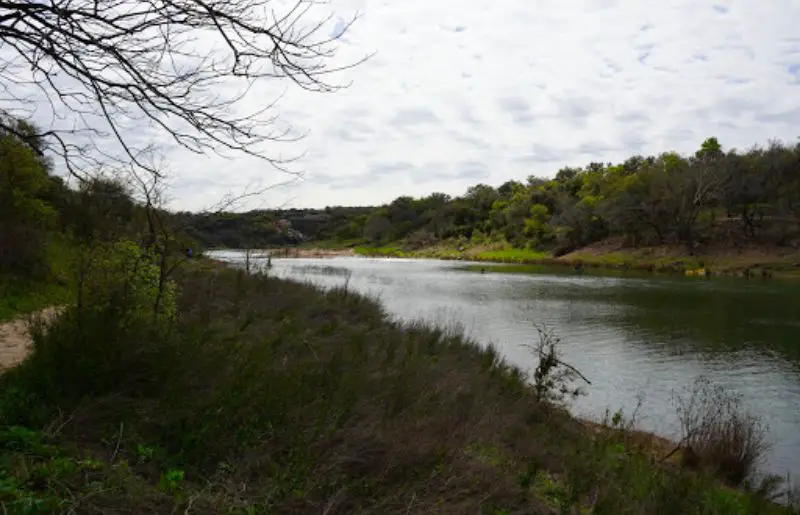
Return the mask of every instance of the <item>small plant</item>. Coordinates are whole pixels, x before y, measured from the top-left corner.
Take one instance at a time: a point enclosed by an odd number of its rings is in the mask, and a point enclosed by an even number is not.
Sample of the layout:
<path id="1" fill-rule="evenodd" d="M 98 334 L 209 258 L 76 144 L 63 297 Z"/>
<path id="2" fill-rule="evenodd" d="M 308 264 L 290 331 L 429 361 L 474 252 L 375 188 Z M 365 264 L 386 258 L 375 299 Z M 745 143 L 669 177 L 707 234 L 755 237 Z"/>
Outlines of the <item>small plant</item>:
<path id="1" fill-rule="evenodd" d="M 734 485 L 741 485 L 755 473 L 757 465 L 769 448 L 766 438 L 767 426 L 760 418 L 747 412 L 742 404 L 741 396 L 712 383 L 709 379 L 701 376 L 695 380 L 693 384 L 687 388 L 685 394 L 673 396 L 682 432 L 683 464 L 691 468 L 708 468 L 717 476 Z"/>
<path id="2" fill-rule="evenodd" d="M 162 473 L 159 483 L 159 488 L 163 491 L 173 494 L 177 492 L 181 483 L 184 479 L 185 474 L 183 470 L 179 469 L 169 469 L 164 473 Z"/>
<path id="3" fill-rule="evenodd" d="M 140 443 L 136 447 L 136 452 L 139 463 L 144 463 L 152 461 L 155 451 L 153 447 L 145 445 Z"/>
<path id="4" fill-rule="evenodd" d="M 561 359 L 559 348 L 562 340 L 555 335 L 553 331 L 545 327 L 537 327 L 538 335 L 538 341 L 535 346 L 527 345 L 539 359 L 533 376 L 534 382 L 534 389 L 537 400 L 559 404 L 586 393 L 581 387 L 572 385 L 577 379 L 581 379 L 588 384 L 592 383 L 573 366 L 566 363 Z"/>

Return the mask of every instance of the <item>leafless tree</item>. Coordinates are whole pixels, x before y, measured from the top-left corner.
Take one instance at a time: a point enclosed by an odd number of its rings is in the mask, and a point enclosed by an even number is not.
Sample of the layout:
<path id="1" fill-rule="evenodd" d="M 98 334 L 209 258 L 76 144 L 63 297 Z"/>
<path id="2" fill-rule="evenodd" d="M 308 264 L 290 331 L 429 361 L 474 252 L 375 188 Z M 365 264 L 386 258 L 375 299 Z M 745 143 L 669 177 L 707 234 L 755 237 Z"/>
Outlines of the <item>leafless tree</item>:
<path id="1" fill-rule="evenodd" d="M 229 150 L 256 156 L 285 171 L 287 161 L 265 152 L 264 144 L 296 139 L 287 129 L 280 127 L 273 112 L 274 98 L 251 112 L 241 112 L 241 101 L 260 79 L 280 79 L 305 90 L 330 93 L 347 85 L 333 83 L 329 74 L 355 66 L 364 59 L 335 63 L 336 42 L 354 21 L 354 17 L 330 30 L 331 16 L 318 17 L 317 0 L 290 0 L 293 4 L 279 4 L 277 0 L 0 0 L 0 128 L 27 141 L 46 142 L 45 148 L 63 160 L 68 172 L 77 177 L 110 162 L 125 162 L 156 176 L 162 172 L 149 161 L 156 141 L 169 140 L 194 153 L 227 155 Z M 44 109 L 51 117 L 51 125 L 34 134 L 21 132 L 13 120 L 41 115 Z"/>

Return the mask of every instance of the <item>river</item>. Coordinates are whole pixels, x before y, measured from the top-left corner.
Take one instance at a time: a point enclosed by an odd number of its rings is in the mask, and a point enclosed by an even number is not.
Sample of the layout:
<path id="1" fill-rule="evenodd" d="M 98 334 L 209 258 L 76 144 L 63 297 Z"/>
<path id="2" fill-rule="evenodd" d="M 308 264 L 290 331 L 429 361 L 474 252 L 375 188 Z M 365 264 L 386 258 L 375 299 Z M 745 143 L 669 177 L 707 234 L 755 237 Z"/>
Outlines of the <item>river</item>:
<path id="1" fill-rule="evenodd" d="M 458 324 L 476 341 L 495 344 L 509 362 L 528 370 L 536 364 L 529 350 L 522 345 L 536 342 L 536 324 L 545 324 L 563 339 L 563 357 L 592 381 L 586 395 L 575 402 L 571 411 L 580 416 L 596 418 L 621 408 L 628 416 L 639 403 L 638 427 L 672 438 L 679 433 L 673 397 L 701 374 L 741 395 L 746 406 L 768 423 L 772 448 L 761 468 L 766 472 L 800 477 L 800 284 L 771 281 L 715 278 L 707 279 L 645 275 L 578 274 L 570 269 L 542 269 L 532 273 L 497 265 L 449 261 L 339 257 L 324 259 L 272 259 L 271 275 L 315 283 L 324 287 L 347 285 L 353 290 L 378 298 L 392 316 L 408 320 L 422 318 L 442 324 Z M 214 258 L 243 264 L 243 253 L 233 251 L 212 252 Z"/>

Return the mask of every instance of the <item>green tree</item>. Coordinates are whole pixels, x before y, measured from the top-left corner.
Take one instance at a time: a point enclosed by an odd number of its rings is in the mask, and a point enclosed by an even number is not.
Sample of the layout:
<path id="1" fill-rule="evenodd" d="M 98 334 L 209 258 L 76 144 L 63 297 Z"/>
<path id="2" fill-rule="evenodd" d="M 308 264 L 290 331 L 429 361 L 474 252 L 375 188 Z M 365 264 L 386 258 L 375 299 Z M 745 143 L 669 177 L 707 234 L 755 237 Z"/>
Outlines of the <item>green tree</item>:
<path id="1" fill-rule="evenodd" d="M 51 186 L 51 182 L 44 163 L 29 146 L 15 136 L 7 134 L 0 136 L 0 227 L 0 273 L 8 273 L 29 277 L 40 276 L 48 272 L 45 251 L 47 230 L 52 227 L 57 219 L 57 214 L 53 206 L 44 200 Z"/>
<path id="2" fill-rule="evenodd" d="M 364 237 L 371 242 L 377 244 L 388 242 L 392 232 L 392 226 L 390 221 L 386 214 L 386 209 L 379 209 L 372 213 L 367 220 L 364 229 Z"/>
<path id="3" fill-rule="evenodd" d="M 548 223 L 550 219 L 550 212 L 546 205 L 536 203 L 532 205 L 529 211 L 529 216 L 525 221 L 525 233 L 533 239 L 535 244 L 539 244 L 546 243 L 549 239 L 550 235 L 550 227 Z"/>

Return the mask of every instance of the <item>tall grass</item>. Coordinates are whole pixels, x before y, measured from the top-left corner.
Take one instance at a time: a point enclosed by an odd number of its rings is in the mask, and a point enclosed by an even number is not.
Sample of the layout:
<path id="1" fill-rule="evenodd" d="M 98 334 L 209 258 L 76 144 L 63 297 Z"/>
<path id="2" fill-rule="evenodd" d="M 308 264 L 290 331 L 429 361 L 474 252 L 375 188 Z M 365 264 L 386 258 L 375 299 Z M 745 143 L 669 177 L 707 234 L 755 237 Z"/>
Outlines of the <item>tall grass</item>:
<path id="1" fill-rule="evenodd" d="M 767 427 L 763 420 L 747 411 L 742 404 L 742 397 L 701 376 L 684 393 L 674 396 L 683 435 L 682 438 L 684 463 L 690 466 L 706 468 L 730 484 L 737 486 L 752 478 L 756 471 L 759 463 L 769 449 L 767 438 Z"/>
<path id="2" fill-rule="evenodd" d="M 518 263 L 535 262 L 548 259 L 552 257 L 550 253 L 546 252 L 529 249 L 510 248 L 495 250 L 489 250 L 477 253 L 474 258 L 479 260 Z"/>
<path id="3" fill-rule="evenodd" d="M 615 435 L 597 435 L 557 406 L 536 398 L 525 374 L 504 362 L 497 350 L 470 342 L 454 327 L 445 330 L 423 323 L 407 324 L 390 321 L 379 304 L 344 289 L 322 291 L 311 286 L 197 263 L 178 276 L 177 316 L 154 325 L 149 318 L 119 317 L 119 306 L 109 302 L 83 313 L 73 307 L 53 324 L 35 332 L 35 351 L 21 366 L 0 376 L 0 502 L 7 513 L 322 513 L 333 514 L 524 513 L 781 513 L 771 504 L 756 508 L 748 495 L 720 487 L 711 474 L 662 468 Z"/>

